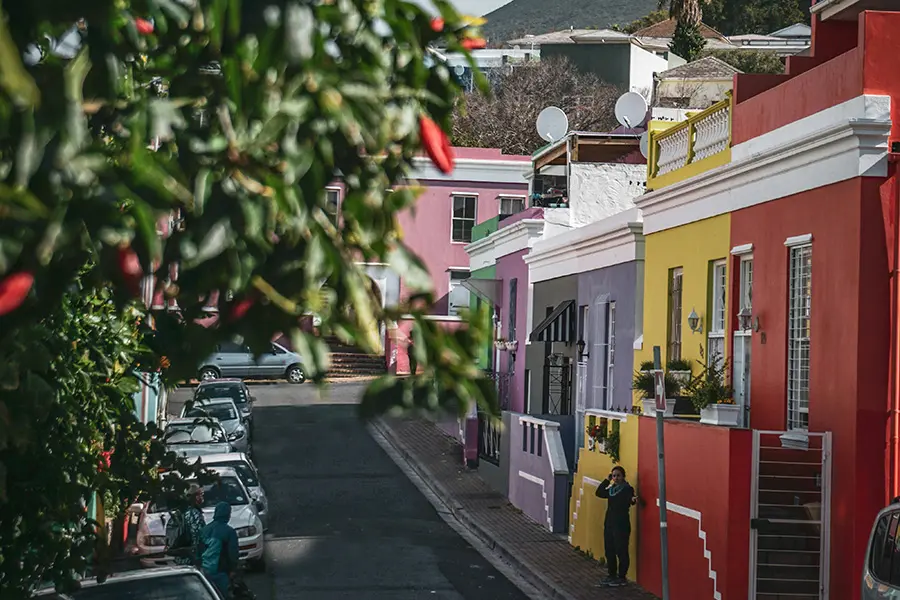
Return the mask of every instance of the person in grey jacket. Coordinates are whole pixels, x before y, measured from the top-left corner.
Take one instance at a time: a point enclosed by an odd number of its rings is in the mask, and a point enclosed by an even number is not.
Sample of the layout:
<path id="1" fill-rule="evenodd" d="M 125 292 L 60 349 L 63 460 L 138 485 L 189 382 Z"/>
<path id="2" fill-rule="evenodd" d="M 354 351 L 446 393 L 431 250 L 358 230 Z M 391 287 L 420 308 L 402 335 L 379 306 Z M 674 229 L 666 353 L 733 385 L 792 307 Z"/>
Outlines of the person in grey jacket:
<path id="1" fill-rule="evenodd" d="M 627 583 L 627 573 L 630 565 L 629 548 L 629 540 L 631 531 L 630 514 L 630 508 L 636 501 L 634 489 L 625 479 L 626 475 L 624 467 L 616 465 L 612 470 L 607 479 L 601 482 L 595 496 L 609 500 L 604 523 L 604 538 L 606 559 L 608 568 L 608 576 L 601 582 L 601 586 L 620 587 Z"/>

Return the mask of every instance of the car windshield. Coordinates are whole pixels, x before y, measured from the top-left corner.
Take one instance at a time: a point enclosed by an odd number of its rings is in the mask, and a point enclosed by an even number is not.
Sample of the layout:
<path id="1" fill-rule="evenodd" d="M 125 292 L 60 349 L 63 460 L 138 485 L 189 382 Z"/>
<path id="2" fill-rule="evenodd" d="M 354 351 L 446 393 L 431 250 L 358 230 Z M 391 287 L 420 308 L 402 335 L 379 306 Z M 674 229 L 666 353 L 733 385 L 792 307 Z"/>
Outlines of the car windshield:
<path id="1" fill-rule="evenodd" d="M 208 425 L 201 423 L 184 423 L 180 424 L 171 424 L 166 427 L 164 437 L 166 444 L 189 444 L 222 443 L 226 442 L 226 437 L 221 427 Z"/>
<path id="2" fill-rule="evenodd" d="M 223 421 L 235 420 L 238 418 L 233 406 L 229 404 L 218 403 L 216 404 L 210 404 L 196 405 L 185 410 L 184 417 L 211 417 Z"/>
<path id="3" fill-rule="evenodd" d="M 248 487 L 255 487 L 259 486 L 259 481 L 256 474 L 250 465 L 242 461 L 228 461 L 230 462 L 216 463 L 216 466 L 225 466 L 234 468 L 244 485 Z"/>
<path id="4" fill-rule="evenodd" d="M 229 383 L 220 383 L 216 384 L 208 384 L 200 386 L 195 395 L 195 400 L 218 398 L 222 398 L 226 397 L 232 399 L 237 405 L 247 404 L 249 400 L 241 384 Z"/>
<path id="5" fill-rule="evenodd" d="M 246 495 L 245 489 L 237 478 L 232 476 L 222 476 L 217 482 L 204 486 L 204 508 L 211 508 L 216 506 L 220 502 L 227 502 L 233 506 L 240 505 L 245 505 L 249 503 L 249 499 Z"/>
<path id="6" fill-rule="evenodd" d="M 216 600 L 216 598 L 204 584 L 199 575 L 192 573 L 186 573 L 182 575 L 173 575 L 162 577 L 137 578 L 128 581 L 116 582 L 114 577 L 103 584 L 87 587 L 65 595 L 50 595 L 51 600 L 70 598 L 74 600 Z"/>

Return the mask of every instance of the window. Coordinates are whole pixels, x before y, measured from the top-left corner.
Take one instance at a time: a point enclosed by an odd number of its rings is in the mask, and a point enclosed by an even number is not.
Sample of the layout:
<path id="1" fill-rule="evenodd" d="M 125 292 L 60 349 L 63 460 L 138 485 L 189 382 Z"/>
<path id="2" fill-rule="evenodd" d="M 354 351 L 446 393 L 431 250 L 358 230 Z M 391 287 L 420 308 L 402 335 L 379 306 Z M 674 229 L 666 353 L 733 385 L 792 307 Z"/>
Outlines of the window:
<path id="1" fill-rule="evenodd" d="M 592 388 L 591 407 L 608 409 L 612 406 L 613 398 L 613 376 L 615 357 L 615 341 L 616 307 L 615 301 L 609 301 L 609 296 L 604 294 L 596 299 L 589 312 L 590 320 L 591 353 L 589 357 L 591 364 Z"/>
<path id="2" fill-rule="evenodd" d="M 681 358 L 682 333 L 682 290 L 683 270 L 680 266 L 670 270 L 669 275 L 669 311 L 668 352 L 667 361 L 676 360 Z"/>
<path id="3" fill-rule="evenodd" d="M 753 273 L 753 256 L 745 256 L 741 258 L 740 267 L 740 280 L 739 284 L 740 296 L 740 304 L 739 309 L 742 310 L 745 308 L 752 309 L 752 295 Z"/>
<path id="4" fill-rule="evenodd" d="M 477 196 L 453 196 L 452 229 L 452 242 L 468 243 L 472 241 L 472 229 L 475 225 L 477 200 Z"/>
<path id="5" fill-rule="evenodd" d="M 512 278 L 509 283 L 508 333 L 507 337 L 509 341 L 515 341 L 517 338 L 517 325 L 516 321 L 517 305 L 517 278 Z M 515 370 L 515 353 L 508 351 L 507 366 L 507 373 L 513 373 Z"/>
<path id="6" fill-rule="evenodd" d="M 459 316 L 461 309 L 468 309 L 470 306 L 470 291 L 462 285 L 463 281 L 469 278 L 470 274 L 468 270 L 450 270 L 450 282 L 448 298 L 448 316 Z"/>
<path id="7" fill-rule="evenodd" d="M 810 347 L 811 275 L 812 245 L 806 245 L 790 247 L 789 276 L 788 356 L 788 430 L 808 430 Z"/>
<path id="8" fill-rule="evenodd" d="M 900 520 L 900 513 L 886 514 L 879 520 L 872 541 L 869 569 L 873 577 L 880 582 L 889 584 L 893 586 L 900 586 L 900 539 L 898 539 L 898 520 Z"/>
<path id="9" fill-rule="evenodd" d="M 513 215 L 525 210 L 525 198 L 517 197 L 500 197 L 500 206 L 499 215 Z"/>
<path id="10" fill-rule="evenodd" d="M 710 320 L 707 341 L 707 360 L 709 365 L 715 358 L 720 364 L 724 357 L 725 346 L 724 341 L 726 317 L 726 304 L 727 270 L 725 260 L 712 262 L 710 273 Z"/>
<path id="11" fill-rule="evenodd" d="M 750 404 L 751 344 L 752 329 L 744 330 L 739 326 L 734 329 L 732 367 L 733 371 L 732 378 L 736 403 L 747 408 Z M 753 258 L 751 254 L 740 257 L 738 289 L 738 304 L 735 316 L 744 310 L 752 311 Z"/>
<path id="12" fill-rule="evenodd" d="M 611 301 L 608 306 L 607 315 L 607 352 L 606 361 L 607 365 L 606 370 L 606 392 L 605 407 L 610 410 L 613 404 L 614 378 L 613 378 L 615 362 L 615 336 L 616 314 L 616 305 L 615 301 Z"/>
<path id="13" fill-rule="evenodd" d="M 336 226 L 338 225 L 340 212 L 340 190 L 338 189 L 328 188 L 330 189 L 326 189 L 326 212 L 329 216 L 332 223 Z"/>
<path id="14" fill-rule="evenodd" d="M 234 342 L 224 342 L 219 345 L 219 352 L 224 353 L 244 353 L 250 351 L 242 345 Z"/>

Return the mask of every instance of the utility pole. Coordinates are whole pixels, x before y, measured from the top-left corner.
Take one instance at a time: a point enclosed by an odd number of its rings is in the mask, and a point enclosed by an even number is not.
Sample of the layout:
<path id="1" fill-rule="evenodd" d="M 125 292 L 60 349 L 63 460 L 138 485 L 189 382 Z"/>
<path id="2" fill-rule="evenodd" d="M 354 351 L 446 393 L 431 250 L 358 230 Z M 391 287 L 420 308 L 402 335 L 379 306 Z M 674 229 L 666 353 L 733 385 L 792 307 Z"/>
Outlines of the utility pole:
<path id="1" fill-rule="evenodd" d="M 664 443 L 664 416 L 666 408 L 665 373 L 661 365 L 661 351 L 659 346 L 653 346 L 655 388 L 658 461 L 658 490 L 660 517 L 660 542 L 661 568 L 662 600 L 669 600 L 668 555 L 667 506 Z"/>

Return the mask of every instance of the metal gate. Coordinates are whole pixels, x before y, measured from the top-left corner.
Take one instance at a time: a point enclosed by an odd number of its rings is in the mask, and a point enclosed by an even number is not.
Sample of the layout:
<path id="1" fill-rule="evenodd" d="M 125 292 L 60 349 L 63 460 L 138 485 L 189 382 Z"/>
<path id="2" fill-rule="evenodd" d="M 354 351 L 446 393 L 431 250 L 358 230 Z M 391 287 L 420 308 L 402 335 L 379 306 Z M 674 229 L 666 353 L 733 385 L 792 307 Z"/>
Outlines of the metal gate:
<path id="1" fill-rule="evenodd" d="M 575 460 L 577 464 L 579 456 L 579 449 L 583 446 L 585 434 L 585 420 L 587 385 L 587 362 L 578 362 L 576 366 L 575 414 Z"/>
<path id="2" fill-rule="evenodd" d="M 808 433 L 808 447 L 799 447 L 797 432 L 753 431 L 752 480 L 751 501 L 750 600 L 828 600 L 829 578 L 831 459 L 831 433 Z"/>
<path id="3" fill-rule="evenodd" d="M 568 357 L 557 355 L 551 355 L 544 367 L 544 391 L 543 414 L 566 415 L 571 414 L 572 367 Z"/>
<path id="4" fill-rule="evenodd" d="M 492 418 L 479 409 L 478 416 L 478 429 L 479 433 L 478 444 L 479 458 L 495 464 L 499 465 L 501 456 L 502 422 Z M 512 378 L 512 373 L 499 373 L 488 371 L 487 376 L 494 380 L 497 387 L 499 405 L 501 412 L 509 409 L 510 389 Z"/>

